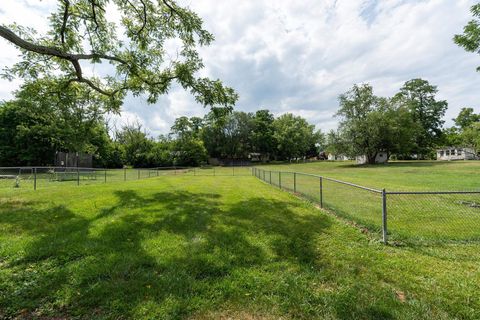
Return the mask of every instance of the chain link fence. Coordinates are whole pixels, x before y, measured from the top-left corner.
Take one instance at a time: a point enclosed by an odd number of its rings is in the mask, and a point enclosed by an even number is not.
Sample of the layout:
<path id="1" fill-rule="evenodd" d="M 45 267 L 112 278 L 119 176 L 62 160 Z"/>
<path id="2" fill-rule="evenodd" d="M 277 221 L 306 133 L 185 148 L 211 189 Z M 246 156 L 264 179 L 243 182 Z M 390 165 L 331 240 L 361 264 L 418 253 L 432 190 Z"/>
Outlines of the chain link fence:
<path id="1" fill-rule="evenodd" d="M 389 191 L 370 188 L 338 180 L 317 175 L 294 172 L 272 171 L 253 167 L 253 174 L 258 178 L 281 189 L 294 193 L 316 203 L 321 207 L 332 211 L 337 215 L 352 221 L 370 232 L 379 236 L 383 242 L 424 243 L 453 241 L 458 242 L 480 241 L 480 191 L 406 192 Z"/>
<path id="2" fill-rule="evenodd" d="M 224 167 L 217 167 L 206 166 L 202 167 L 166 167 L 150 168 L 128 169 L 108 169 L 88 168 L 66 167 L 0 167 L 0 188 L 14 188 L 31 189 L 35 190 L 55 186 L 60 186 L 64 187 L 116 182 L 137 180 L 169 175 L 211 176 L 251 176 L 251 167 L 240 166 Z"/>
<path id="3" fill-rule="evenodd" d="M 463 242 L 480 241 L 480 191 L 408 192 L 389 191 L 370 188 L 322 176 L 295 172 L 275 171 L 246 166 L 219 167 L 211 166 L 201 167 L 170 167 L 131 169 L 109 169 L 50 167 L 0 167 L 0 188 L 17 188 L 35 190 L 54 186 L 65 187 L 137 180 L 170 175 L 207 176 L 254 176 L 283 190 L 294 193 L 319 204 L 320 207 L 330 210 L 337 215 L 349 220 L 375 234 L 385 243 L 389 240 L 393 242 L 444 242 L 448 241 Z"/>

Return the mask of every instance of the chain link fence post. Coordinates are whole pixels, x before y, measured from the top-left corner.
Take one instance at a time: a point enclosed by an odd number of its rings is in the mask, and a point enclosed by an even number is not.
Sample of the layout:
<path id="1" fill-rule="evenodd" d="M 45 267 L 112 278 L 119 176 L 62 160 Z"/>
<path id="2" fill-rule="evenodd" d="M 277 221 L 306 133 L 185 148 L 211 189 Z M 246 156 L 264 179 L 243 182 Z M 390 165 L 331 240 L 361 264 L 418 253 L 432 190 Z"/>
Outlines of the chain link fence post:
<path id="1" fill-rule="evenodd" d="M 294 172 L 294 193 L 296 193 L 296 172 Z"/>
<path id="2" fill-rule="evenodd" d="M 38 189 L 37 188 L 37 168 L 34 168 L 34 190 Z"/>
<path id="3" fill-rule="evenodd" d="M 279 189 L 282 189 L 281 176 L 281 171 L 279 171 Z"/>
<path id="4" fill-rule="evenodd" d="M 319 180 L 319 196 L 320 204 L 320 208 L 323 208 L 323 179 L 320 175 Z"/>
<path id="5" fill-rule="evenodd" d="M 272 184 L 272 177 L 271 173 L 273 172 L 269 171 L 269 184 Z"/>
<path id="6" fill-rule="evenodd" d="M 78 166 L 77 168 L 77 186 L 81 185 L 80 184 L 80 172 Z"/>
<path id="7" fill-rule="evenodd" d="M 387 197 L 386 190 L 384 189 L 382 189 L 382 227 L 383 243 L 386 244 L 387 244 L 388 240 L 387 229 Z"/>
<path id="8" fill-rule="evenodd" d="M 104 182 L 107 183 L 107 169 L 103 170 L 105 171 L 104 174 Z"/>
<path id="9" fill-rule="evenodd" d="M 124 181 L 126 181 L 126 168 L 124 168 Z"/>

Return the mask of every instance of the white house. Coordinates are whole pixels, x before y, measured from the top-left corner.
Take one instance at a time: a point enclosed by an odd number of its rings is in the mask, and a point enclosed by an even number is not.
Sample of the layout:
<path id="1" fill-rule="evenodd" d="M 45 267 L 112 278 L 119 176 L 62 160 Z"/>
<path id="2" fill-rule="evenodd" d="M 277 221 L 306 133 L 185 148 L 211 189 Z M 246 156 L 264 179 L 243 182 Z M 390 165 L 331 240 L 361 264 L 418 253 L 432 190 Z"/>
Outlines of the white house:
<path id="1" fill-rule="evenodd" d="M 384 163 L 388 162 L 388 154 L 385 152 L 379 151 L 381 152 L 378 152 L 375 158 L 375 163 Z M 362 156 L 357 156 L 356 159 L 357 164 L 367 164 L 368 162 L 367 156 L 365 155 L 360 155 Z"/>
<path id="2" fill-rule="evenodd" d="M 327 157 L 328 160 L 331 161 L 346 161 L 350 160 L 349 157 L 348 157 L 344 155 L 337 155 L 330 153 L 329 153 Z"/>
<path id="3" fill-rule="evenodd" d="M 437 152 L 437 160 L 449 160 L 447 161 L 456 160 L 474 160 L 479 159 L 478 155 L 476 154 L 474 149 L 473 148 L 463 147 L 444 147 L 446 148 L 438 149 Z"/>

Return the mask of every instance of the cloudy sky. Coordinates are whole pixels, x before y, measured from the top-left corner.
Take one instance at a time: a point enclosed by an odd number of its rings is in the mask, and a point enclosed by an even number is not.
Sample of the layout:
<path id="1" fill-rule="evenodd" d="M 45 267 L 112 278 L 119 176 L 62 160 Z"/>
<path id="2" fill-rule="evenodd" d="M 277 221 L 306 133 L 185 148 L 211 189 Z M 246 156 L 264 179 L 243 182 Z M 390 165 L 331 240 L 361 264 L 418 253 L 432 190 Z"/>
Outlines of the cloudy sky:
<path id="1" fill-rule="evenodd" d="M 474 71 L 480 63 L 480 56 L 466 52 L 452 42 L 453 35 L 460 32 L 470 18 L 469 7 L 477 1 L 459 0 L 308 0 L 301 1 L 272 0 L 185 0 L 180 2 L 190 7 L 204 19 L 206 28 L 215 35 L 216 41 L 209 47 L 200 50 L 206 66 L 204 73 L 210 77 L 222 79 L 226 85 L 234 87 L 241 96 L 235 109 L 246 111 L 268 108 L 277 115 L 288 112 L 303 116 L 323 130 L 335 128 L 337 122 L 333 116 L 338 106 L 337 97 L 355 83 L 370 82 L 378 95 L 391 96 L 409 79 L 421 77 L 438 86 L 439 98 L 448 100 L 449 108 L 445 118 L 448 126 L 461 107 L 470 106 L 480 111 L 480 73 Z M 155 105 L 148 105 L 144 99 L 130 97 L 125 101 L 121 117 L 115 120 L 117 124 L 139 120 L 154 136 L 168 132 L 174 119 L 179 116 L 200 116 L 209 111 L 197 104 L 185 91 L 175 88 Z M 0 11 L 0 23 L 18 23 L 45 30 L 47 14 L 54 4 L 55 0 L 2 0 Z M 9 65 L 15 61 L 18 51 L 0 38 L 0 67 Z M 20 82 L 0 80 L 0 99 L 8 99 Z"/>

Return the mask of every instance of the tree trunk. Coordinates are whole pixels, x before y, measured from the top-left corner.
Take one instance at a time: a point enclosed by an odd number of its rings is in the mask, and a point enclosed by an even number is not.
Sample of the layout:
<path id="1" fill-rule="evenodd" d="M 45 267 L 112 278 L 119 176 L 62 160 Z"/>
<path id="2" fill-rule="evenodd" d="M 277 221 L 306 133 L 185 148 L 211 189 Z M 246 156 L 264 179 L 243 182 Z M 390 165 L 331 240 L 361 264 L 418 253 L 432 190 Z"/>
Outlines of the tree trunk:
<path id="1" fill-rule="evenodd" d="M 372 154 L 374 155 L 367 155 L 367 163 L 370 164 L 374 164 L 376 163 L 375 159 L 376 160 L 377 153 Z"/>

